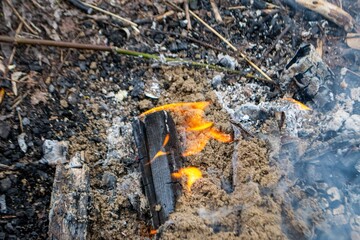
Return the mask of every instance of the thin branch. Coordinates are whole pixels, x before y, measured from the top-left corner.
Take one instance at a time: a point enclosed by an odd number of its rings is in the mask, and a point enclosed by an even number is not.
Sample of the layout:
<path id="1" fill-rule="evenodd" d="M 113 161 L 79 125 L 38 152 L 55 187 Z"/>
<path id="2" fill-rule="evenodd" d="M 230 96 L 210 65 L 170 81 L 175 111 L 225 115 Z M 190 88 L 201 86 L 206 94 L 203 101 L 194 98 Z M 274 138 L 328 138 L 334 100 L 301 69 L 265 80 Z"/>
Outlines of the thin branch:
<path id="1" fill-rule="evenodd" d="M 215 0 L 210 0 L 210 2 L 215 18 L 218 24 L 219 22 L 219 24 L 223 23 L 222 17 L 221 16 L 219 12 L 219 10 L 215 2 Z"/>
<path id="2" fill-rule="evenodd" d="M 137 24 L 127 19 L 115 14 L 100 8 L 91 4 L 90 4 L 84 2 L 80 2 L 83 4 L 86 6 L 87 6 L 105 14 L 109 15 L 120 20 L 125 23 L 133 27 L 133 29 L 139 32 L 139 29 L 137 29 Z"/>
<path id="3" fill-rule="evenodd" d="M 151 59 L 160 61 L 164 61 L 166 63 L 176 63 L 200 67 L 219 71 L 224 72 L 228 72 L 238 74 L 242 72 L 222 67 L 215 65 L 197 62 L 189 60 L 178 58 L 174 58 L 164 57 L 160 55 L 145 53 L 114 47 L 102 45 L 83 44 L 70 42 L 35 39 L 16 38 L 5 36 L 0 35 L 0 42 L 3 42 L 17 45 L 18 44 L 34 45 L 49 46 L 66 48 L 70 48 L 86 50 L 106 51 L 113 52 L 124 55 L 141 57 L 147 59 Z M 246 77 L 255 78 L 252 74 L 247 74 Z"/>
<path id="4" fill-rule="evenodd" d="M 189 7 L 188 0 L 185 0 L 184 3 L 184 7 L 187 23 L 187 30 L 191 30 L 192 28 L 192 27 L 189 11 Z"/>

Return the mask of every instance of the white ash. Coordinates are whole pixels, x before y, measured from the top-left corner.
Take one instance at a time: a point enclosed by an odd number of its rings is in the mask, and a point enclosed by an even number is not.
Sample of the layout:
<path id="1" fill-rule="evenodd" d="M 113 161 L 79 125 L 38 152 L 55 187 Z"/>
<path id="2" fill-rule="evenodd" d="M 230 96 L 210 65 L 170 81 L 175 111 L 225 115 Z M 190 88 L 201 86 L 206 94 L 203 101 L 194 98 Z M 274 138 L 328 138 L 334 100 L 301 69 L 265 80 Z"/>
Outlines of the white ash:
<path id="1" fill-rule="evenodd" d="M 132 127 L 130 123 L 125 121 L 119 117 L 114 118 L 110 128 L 107 131 L 107 142 L 108 150 L 105 161 L 104 160 L 104 165 L 108 165 L 112 161 L 120 162 L 122 160 L 134 156 L 134 151 L 131 145 L 132 141 Z"/>
<path id="2" fill-rule="evenodd" d="M 67 156 L 69 143 L 66 141 L 59 141 L 61 142 L 54 140 L 45 140 L 43 144 L 43 151 L 44 155 L 42 159 L 41 158 L 40 163 L 45 163 L 51 165 L 55 165 L 59 163 L 66 163 L 67 161 Z"/>

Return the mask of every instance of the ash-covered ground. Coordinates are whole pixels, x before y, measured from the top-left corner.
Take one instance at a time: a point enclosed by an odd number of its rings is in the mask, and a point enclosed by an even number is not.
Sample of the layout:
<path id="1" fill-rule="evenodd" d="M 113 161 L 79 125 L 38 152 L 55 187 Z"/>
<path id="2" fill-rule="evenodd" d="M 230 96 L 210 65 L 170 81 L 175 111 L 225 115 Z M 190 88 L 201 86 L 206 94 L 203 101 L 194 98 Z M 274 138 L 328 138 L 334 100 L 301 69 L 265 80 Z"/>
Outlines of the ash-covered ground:
<path id="1" fill-rule="evenodd" d="M 86 1 L 139 23 L 140 34 L 129 28 L 125 31 L 123 23 L 98 12 L 87 14 L 65 1 L 13 1 L 12 4 L 27 22 L 38 29 L 33 33 L 24 25 L 18 32 L 18 37 L 108 45 L 149 53 L 161 54 L 236 69 L 239 73 L 211 70 L 190 66 L 171 65 L 164 62 L 120 55 L 114 53 L 64 49 L 53 47 L 0 44 L 0 88 L 6 91 L 0 107 L 0 239 L 44 239 L 48 237 L 49 212 L 55 167 L 45 163 L 43 145 L 46 140 L 68 141 L 69 147 L 67 158 L 83 151 L 90 172 L 90 190 L 87 222 L 89 239 L 144 239 L 152 237 L 161 239 L 226 239 L 358 239 L 360 234 L 359 152 L 360 100 L 359 74 L 360 52 L 347 46 L 345 40 L 347 32 L 319 14 L 301 7 L 292 1 L 267 1 L 277 7 L 272 9 L 262 1 L 217 1 L 223 24 L 216 21 L 209 1 L 195 0 L 189 2 L 189 8 L 231 42 L 272 78 L 276 84 L 261 81 L 263 77 L 233 52 L 219 39 L 195 19 L 191 20 L 192 30 L 188 30 L 185 14 L 178 12 L 155 19 L 172 9 L 162 1 Z M 205 176 L 195 183 L 191 192 L 184 191 L 168 221 L 152 236 L 147 201 L 142 190 L 131 123 L 141 112 L 163 104 L 185 101 L 211 101 L 205 116 L 223 131 L 234 134 L 237 140 L 229 145 L 211 140 L 200 154 L 188 157 L 185 165 L 199 167 Z M 21 22 L 6 1 L 0 3 L 0 35 L 14 36 Z M 298 64 L 303 58 L 296 52 L 311 43 L 321 56 L 311 58 L 312 70 L 302 73 L 296 79 L 289 63 L 295 56 Z M 345 9 L 359 25 L 359 1 L 330 1 Z M 295 104 L 283 98 L 295 98 L 313 109 L 303 111 Z M 304 80 L 319 83 L 315 93 Z M 248 72 L 258 78 L 249 77 Z"/>

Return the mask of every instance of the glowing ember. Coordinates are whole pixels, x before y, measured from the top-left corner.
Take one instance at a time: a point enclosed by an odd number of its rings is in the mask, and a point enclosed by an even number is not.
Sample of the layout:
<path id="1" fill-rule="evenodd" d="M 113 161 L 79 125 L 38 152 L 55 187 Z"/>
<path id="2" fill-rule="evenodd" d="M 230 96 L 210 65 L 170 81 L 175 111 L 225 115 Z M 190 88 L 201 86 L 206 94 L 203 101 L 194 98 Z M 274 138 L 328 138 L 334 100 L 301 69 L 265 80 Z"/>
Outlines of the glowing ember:
<path id="1" fill-rule="evenodd" d="M 172 173 L 172 176 L 177 179 L 184 177 L 186 177 L 187 181 L 186 184 L 188 191 L 191 191 L 191 188 L 194 183 L 199 179 L 202 178 L 202 173 L 198 168 L 194 167 L 187 167 L 185 168 L 181 168 L 178 172 Z"/>
<path id="2" fill-rule="evenodd" d="M 299 101 L 296 100 L 292 98 L 288 98 L 287 97 L 283 98 L 283 99 L 293 103 L 297 105 L 302 110 L 307 110 L 305 111 L 313 110 L 307 106 Z"/>
<path id="3" fill-rule="evenodd" d="M 214 127 L 214 123 L 206 120 L 204 110 L 209 104 L 209 102 L 186 102 L 184 103 L 174 103 L 161 106 L 153 108 L 147 111 L 139 116 L 144 116 L 148 114 L 163 110 L 167 110 L 171 111 L 179 117 L 177 119 L 180 126 L 185 128 L 186 133 L 186 143 L 185 150 L 182 155 L 184 156 L 188 156 L 196 154 L 202 151 L 205 147 L 207 143 L 211 138 L 224 143 L 230 143 L 233 139 L 231 135 L 224 133 Z M 168 154 L 160 150 L 154 157 L 153 159 L 159 156 L 166 154 Z"/>
<path id="4" fill-rule="evenodd" d="M 157 230 L 155 229 L 151 229 L 150 231 L 150 235 L 155 235 L 157 232 Z"/>

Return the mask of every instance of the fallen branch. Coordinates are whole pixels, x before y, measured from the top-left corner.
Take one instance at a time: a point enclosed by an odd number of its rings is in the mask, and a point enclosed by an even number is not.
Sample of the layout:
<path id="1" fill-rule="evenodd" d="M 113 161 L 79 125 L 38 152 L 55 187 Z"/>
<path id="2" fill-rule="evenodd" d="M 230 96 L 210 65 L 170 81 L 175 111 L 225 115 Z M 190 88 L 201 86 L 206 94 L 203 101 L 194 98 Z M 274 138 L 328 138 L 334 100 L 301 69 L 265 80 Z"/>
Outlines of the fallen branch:
<path id="1" fill-rule="evenodd" d="M 179 58 L 175 58 L 165 57 L 161 55 L 152 54 L 134 51 L 121 48 L 102 45 L 83 44 L 77 43 L 60 41 L 44 40 L 37 39 L 17 38 L 5 36 L 0 35 L 0 42 L 8 43 L 18 45 L 18 44 L 33 45 L 49 46 L 65 48 L 70 48 L 86 50 L 104 51 L 113 52 L 124 55 L 140 57 L 147 59 L 157 60 L 166 63 L 176 63 L 194 66 L 205 68 L 222 72 L 228 72 L 236 74 L 241 74 L 241 72 L 227 68 L 215 65 L 187 60 Z M 250 74 L 246 74 L 245 76 L 251 78 L 257 78 Z M 258 78 L 257 79 L 263 80 L 265 79 Z"/>
<path id="2" fill-rule="evenodd" d="M 344 28 L 345 31 L 350 32 L 356 29 L 356 22 L 353 17 L 342 9 L 335 5 L 324 0 L 311 1 L 307 0 L 295 0 L 298 4 L 308 9 L 318 13 L 333 22 L 339 26 Z"/>

